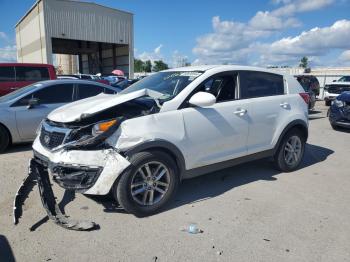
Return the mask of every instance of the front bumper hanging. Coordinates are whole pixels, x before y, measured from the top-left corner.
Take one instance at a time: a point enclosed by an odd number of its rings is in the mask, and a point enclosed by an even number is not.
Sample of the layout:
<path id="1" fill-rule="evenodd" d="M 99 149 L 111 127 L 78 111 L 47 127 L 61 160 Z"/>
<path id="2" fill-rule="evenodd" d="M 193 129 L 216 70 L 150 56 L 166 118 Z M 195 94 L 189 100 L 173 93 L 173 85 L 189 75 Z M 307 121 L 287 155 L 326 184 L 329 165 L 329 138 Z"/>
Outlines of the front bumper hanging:
<path id="1" fill-rule="evenodd" d="M 48 172 L 46 167 L 39 163 L 35 159 L 31 159 L 30 162 L 28 175 L 18 190 L 16 196 L 15 196 L 13 212 L 14 220 L 14 224 L 18 224 L 20 218 L 22 214 L 22 207 L 24 203 L 30 192 L 37 183 L 42 203 L 47 213 L 48 217 L 61 227 L 72 230 L 84 231 L 88 231 L 100 228 L 96 223 L 88 221 L 82 220 L 75 220 L 70 218 L 62 213 L 56 201 L 51 185 Z"/>

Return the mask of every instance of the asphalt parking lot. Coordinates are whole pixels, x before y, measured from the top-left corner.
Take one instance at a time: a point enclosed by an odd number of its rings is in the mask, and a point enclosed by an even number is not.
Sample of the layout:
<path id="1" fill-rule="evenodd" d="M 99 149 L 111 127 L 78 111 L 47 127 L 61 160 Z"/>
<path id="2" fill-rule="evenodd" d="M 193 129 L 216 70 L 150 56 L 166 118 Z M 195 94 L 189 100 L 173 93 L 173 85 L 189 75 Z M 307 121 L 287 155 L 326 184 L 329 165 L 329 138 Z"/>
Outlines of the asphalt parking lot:
<path id="1" fill-rule="evenodd" d="M 72 217 L 90 219 L 98 223 L 100 227 L 98 231 L 86 232 L 68 231 L 47 220 L 45 211 L 42 207 L 37 188 L 32 192 L 24 208 L 24 215 L 17 227 L 12 224 L 12 204 L 15 193 L 27 171 L 28 160 L 31 156 L 30 145 L 15 146 L 7 153 L 0 155 L 0 262 L 12 257 L 17 261 L 328 261 L 350 261 L 350 163 L 350 133 L 345 131 L 334 131 L 329 124 L 323 103 L 319 102 L 315 112 L 310 115 L 310 134 L 302 166 L 299 170 L 291 173 L 280 173 L 274 170 L 267 161 L 257 161 L 210 174 L 184 182 L 173 203 L 163 212 L 154 216 L 140 219 L 119 210 L 107 198 L 93 199 L 80 195 L 64 194 L 60 188 L 53 186 L 62 208 Z M 190 223 L 196 223 L 204 232 L 200 234 L 190 234 L 180 230 Z"/>

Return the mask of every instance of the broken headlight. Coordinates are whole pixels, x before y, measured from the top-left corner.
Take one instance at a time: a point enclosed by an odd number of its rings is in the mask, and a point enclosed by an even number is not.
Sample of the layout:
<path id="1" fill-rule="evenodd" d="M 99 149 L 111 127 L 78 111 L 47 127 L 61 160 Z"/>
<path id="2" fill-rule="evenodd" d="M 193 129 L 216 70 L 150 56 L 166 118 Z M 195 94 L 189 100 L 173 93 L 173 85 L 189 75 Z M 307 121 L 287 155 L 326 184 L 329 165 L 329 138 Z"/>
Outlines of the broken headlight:
<path id="1" fill-rule="evenodd" d="M 346 104 L 342 101 L 335 99 L 333 102 L 333 104 L 339 108 L 346 106 L 344 105 Z"/>
<path id="2" fill-rule="evenodd" d="M 69 136 L 69 142 L 65 146 L 65 148 L 78 148 L 95 147 L 101 144 L 118 129 L 123 119 L 124 118 L 117 118 L 115 119 L 111 119 L 106 121 L 102 121 L 95 124 L 76 129 L 71 132 Z"/>

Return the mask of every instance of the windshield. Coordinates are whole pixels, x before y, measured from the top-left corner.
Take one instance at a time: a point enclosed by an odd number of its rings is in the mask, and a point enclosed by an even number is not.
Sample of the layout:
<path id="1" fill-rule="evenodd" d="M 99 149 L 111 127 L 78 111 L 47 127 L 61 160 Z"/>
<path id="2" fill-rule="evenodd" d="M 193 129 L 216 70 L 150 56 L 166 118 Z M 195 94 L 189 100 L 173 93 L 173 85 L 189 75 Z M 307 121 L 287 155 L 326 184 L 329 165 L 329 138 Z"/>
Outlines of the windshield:
<path id="1" fill-rule="evenodd" d="M 339 82 L 350 82 L 350 76 L 345 76 L 341 77 L 338 81 Z"/>
<path id="2" fill-rule="evenodd" d="M 41 84 L 33 84 L 19 89 L 4 96 L 0 97 L 0 103 L 3 102 L 7 102 L 20 96 L 37 87 L 39 87 L 43 85 Z"/>
<path id="3" fill-rule="evenodd" d="M 149 89 L 160 93 L 163 95 L 158 99 L 164 102 L 173 99 L 177 95 L 187 86 L 194 80 L 204 72 L 198 71 L 173 71 L 169 72 L 160 72 L 147 77 L 133 84 L 129 87 L 122 91 L 120 94 L 124 94 L 144 89 Z"/>

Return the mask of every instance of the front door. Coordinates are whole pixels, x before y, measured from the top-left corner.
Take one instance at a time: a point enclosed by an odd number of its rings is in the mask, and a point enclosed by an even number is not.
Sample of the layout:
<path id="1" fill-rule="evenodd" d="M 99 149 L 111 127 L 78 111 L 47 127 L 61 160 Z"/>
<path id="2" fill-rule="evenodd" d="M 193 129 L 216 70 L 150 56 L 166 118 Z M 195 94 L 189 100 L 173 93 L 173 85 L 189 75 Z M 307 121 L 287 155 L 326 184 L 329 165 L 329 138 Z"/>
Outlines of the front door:
<path id="1" fill-rule="evenodd" d="M 250 105 L 248 100 L 236 100 L 237 96 L 237 74 L 234 72 L 229 72 L 208 78 L 196 91 L 202 91 L 209 92 L 216 96 L 217 102 L 212 106 L 203 108 L 189 106 L 181 110 L 183 116 L 186 133 L 186 148 L 185 152 L 187 161 L 187 169 L 190 169 L 221 162 L 227 160 L 246 155 L 247 150 L 246 145 L 248 134 L 250 116 L 249 118 Z"/>
<path id="2" fill-rule="evenodd" d="M 36 135 L 35 133 L 41 121 L 46 118 L 49 113 L 55 109 L 65 104 L 73 101 L 73 84 L 58 84 L 56 85 L 48 86 L 41 89 L 21 99 L 14 104 L 11 108 L 16 114 L 16 118 L 17 128 L 20 136 L 23 141 L 29 140 L 33 140 Z M 38 104 L 30 108 L 28 106 L 28 102 L 30 98 L 34 98 L 38 99 Z"/>

